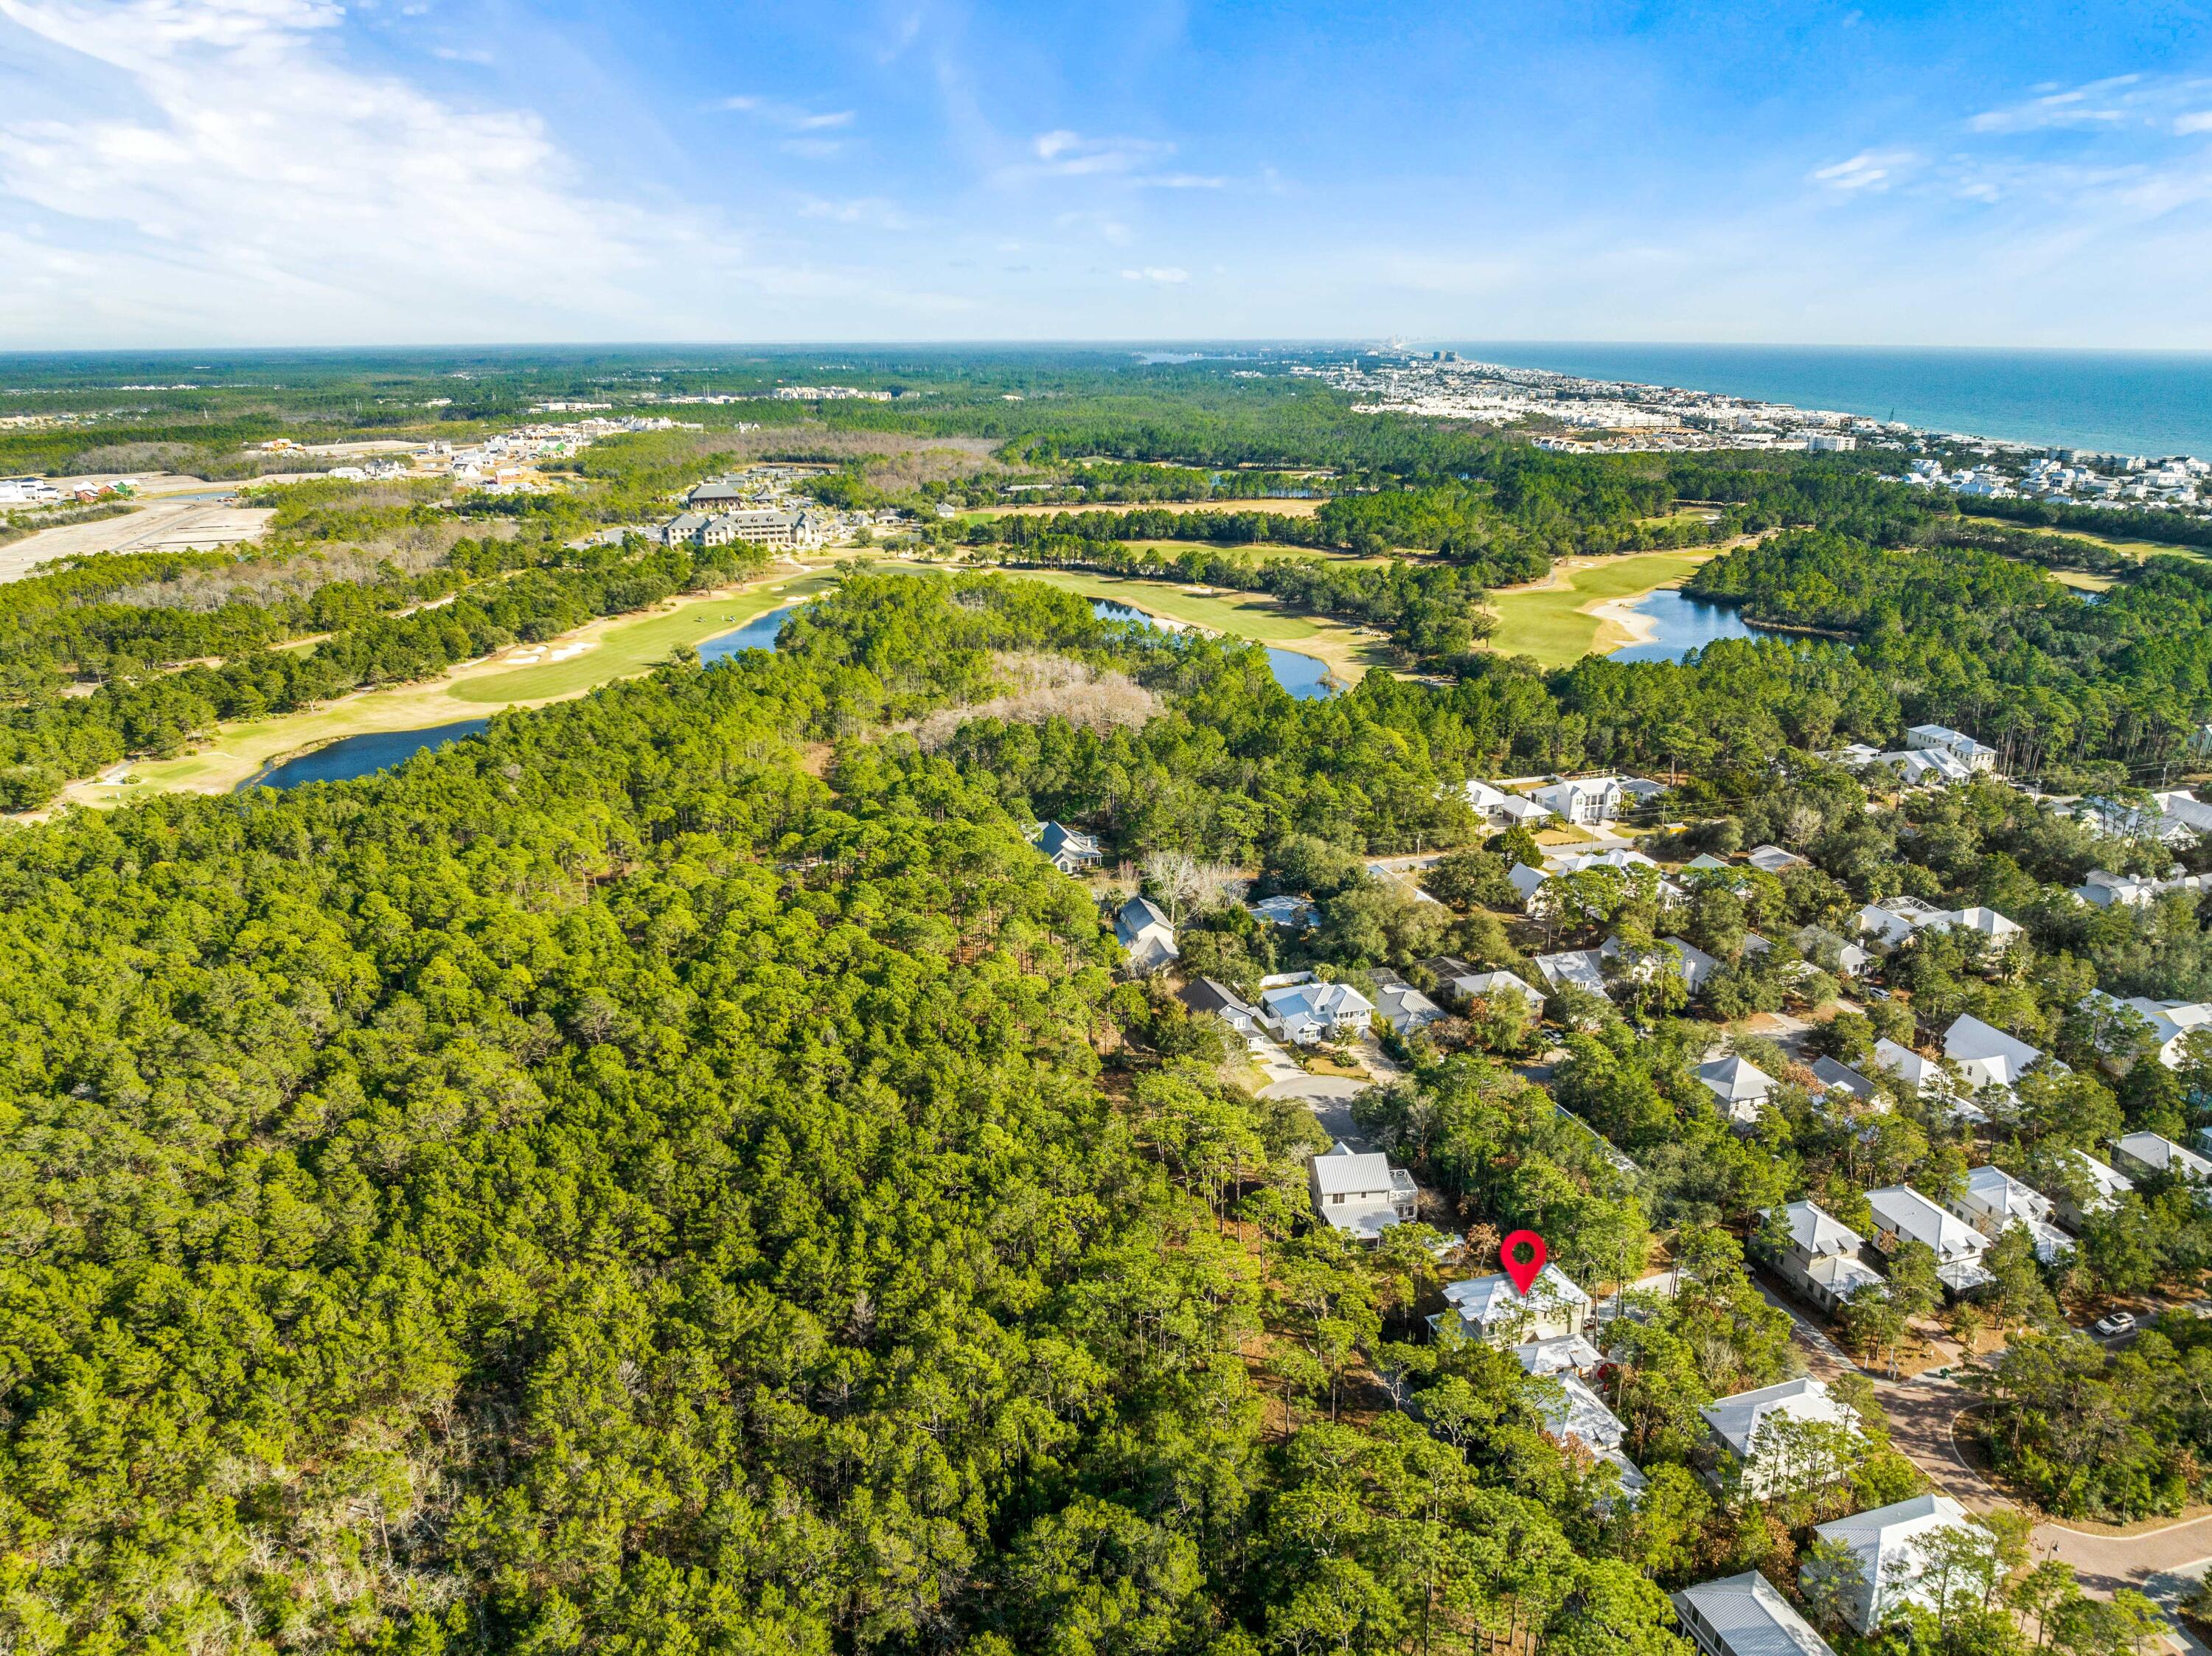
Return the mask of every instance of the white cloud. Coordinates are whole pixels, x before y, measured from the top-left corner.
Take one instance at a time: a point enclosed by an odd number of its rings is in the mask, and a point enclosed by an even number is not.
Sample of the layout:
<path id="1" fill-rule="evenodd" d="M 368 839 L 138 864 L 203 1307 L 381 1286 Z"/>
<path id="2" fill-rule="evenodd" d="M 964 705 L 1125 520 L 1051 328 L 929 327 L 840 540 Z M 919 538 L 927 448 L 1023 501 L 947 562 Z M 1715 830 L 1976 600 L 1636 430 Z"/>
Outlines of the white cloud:
<path id="1" fill-rule="evenodd" d="M 118 330 L 142 318 L 141 337 L 407 338 L 591 334 L 657 312 L 665 325 L 699 325 L 698 309 L 740 266 L 742 248 L 726 229 L 690 216 L 596 197 L 533 113 L 453 106 L 398 79 L 351 70 L 338 51 L 339 6 L 305 0 L 0 0 L 0 44 L 8 24 L 30 33 L 52 65 L 0 118 L 0 195 L 24 231 L 0 259 L 0 333 L 56 343 L 84 338 L 92 291 Z M 48 282 L 83 279 L 76 301 L 57 304 Z M 680 262 L 681 282 L 654 280 Z"/>
<path id="2" fill-rule="evenodd" d="M 854 110 L 814 112 L 793 103 L 748 94 L 738 94 L 724 99 L 719 107 L 727 111 L 750 113 L 770 124 L 795 131 L 816 131 L 849 127 L 856 118 Z"/>
<path id="3" fill-rule="evenodd" d="M 1887 189 L 1898 172 L 1916 160 L 1910 151 L 1868 151 L 1814 172 L 1810 178 L 1835 190 L 1850 193 Z"/>
<path id="4" fill-rule="evenodd" d="M 2182 115 L 2174 120 L 2172 129 L 2177 135 L 2185 136 L 2203 132 L 2212 131 L 2212 111 L 2202 111 Z"/>
<path id="5" fill-rule="evenodd" d="M 1073 130 L 1060 129 L 1036 135 L 1030 146 L 1036 165 L 1031 171 L 1058 177 L 1129 174 L 1143 164 L 1173 154 L 1175 146 L 1163 142 L 1123 137 L 1089 139 Z"/>
<path id="6" fill-rule="evenodd" d="M 1977 114 L 1966 123 L 1972 130 L 1986 133 L 2025 131 L 2057 127 L 2081 127 L 2117 123 L 2126 118 L 2130 105 L 2138 100 L 2130 91 L 2142 82 L 2140 75 L 2110 77 L 2072 88 L 2036 88 L 2040 94 L 2019 104 Z"/>
<path id="7" fill-rule="evenodd" d="M 901 231 L 912 227 L 909 219 L 891 201 L 880 197 L 863 197 L 842 200 L 810 197 L 802 200 L 799 209 L 800 216 L 846 225 L 864 226 L 884 230 Z"/>
<path id="8" fill-rule="evenodd" d="M 1125 280 L 1173 285 L 1185 283 L 1189 280 L 1188 272 L 1181 267 L 1164 267 L 1149 266 L 1139 269 L 1125 269 L 1121 273 Z"/>

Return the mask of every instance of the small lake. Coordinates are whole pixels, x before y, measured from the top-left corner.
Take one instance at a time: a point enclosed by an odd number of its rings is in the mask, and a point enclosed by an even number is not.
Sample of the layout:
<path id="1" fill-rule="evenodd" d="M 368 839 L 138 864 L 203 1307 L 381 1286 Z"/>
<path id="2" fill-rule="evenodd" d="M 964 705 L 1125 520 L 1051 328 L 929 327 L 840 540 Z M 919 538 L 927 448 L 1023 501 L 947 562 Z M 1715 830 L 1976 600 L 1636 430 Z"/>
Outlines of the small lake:
<path id="1" fill-rule="evenodd" d="M 352 779 L 395 767 L 418 751 L 433 749 L 482 732 L 488 727 L 489 718 L 482 717 L 420 729 L 368 734 L 345 738 L 268 768 L 240 785 L 240 791 L 264 786 L 283 791 L 309 783 Z M 713 664 L 750 649 L 773 649 L 782 623 L 799 605 L 791 604 L 767 612 L 734 630 L 702 642 L 697 648 L 702 664 Z"/>
<path id="2" fill-rule="evenodd" d="M 1656 633 L 1649 641 L 1624 646 L 1610 652 L 1608 658 L 1621 662 L 1680 662 L 1689 653 L 1722 639 L 1757 638 L 1757 632 L 1742 621 L 1736 607 L 1699 600 L 1673 588 L 1656 589 L 1627 607 L 1657 624 Z"/>
<path id="3" fill-rule="evenodd" d="M 1263 645 L 1274 677 L 1279 685 L 1295 699 L 1322 699 L 1333 693 L 1327 664 L 1315 657 Z M 1138 623 L 1171 631 L 1181 630 L 1186 624 L 1158 616 L 1127 605 L 1103 599 L 1091 599 L 1092 614 L 1101 619 Z"/>
<path id="4" fill-rule="evenodd" d="M 287 790 L 309 783 L 350 779 L 396 766 L 419 751 L 435 749 L 481 733 L 489 726 L 489 717 L 481 717 L 422 729 L 373 733 L 344 738 L 267 768 L 240 786 L 241 791 L 258 787 Z"/>
<path id="5" fill-rule="evenodd" d="M 800 605 L 795 603 L 766 612 L 733 631 L 704 640 L 696 648 L 702 664 L 714 664 L 746 650 L 774 650 L 781 625 Z"/>
<path id="6" fill-rule="evenodd" d="M 285 791 L 308 783 L 352 779 L 397 766 L 416 753 L 479 734 L 488 727 L 489 719 L 482 717 L 416 730 L 373 733 L 345 738 L 268 768 L 240 786 L 242 790 L 263 786 Z M 720 664 L 748 650 L 773 650 L 783 622 L 801 605 L 795 603 L 766 612 L 738 628 L 702 642 L 696 650 L 702 664 Z M 1267 646 L 1267 653 L 1276 680 L 1295 698 L 1316 699 L 1330 694 L 1325 663 L 1309 656 Z M 1094 599 L 1092 611 L 1103 618 L 1159 626 L 1172 624 L 1128 606 Z"/>

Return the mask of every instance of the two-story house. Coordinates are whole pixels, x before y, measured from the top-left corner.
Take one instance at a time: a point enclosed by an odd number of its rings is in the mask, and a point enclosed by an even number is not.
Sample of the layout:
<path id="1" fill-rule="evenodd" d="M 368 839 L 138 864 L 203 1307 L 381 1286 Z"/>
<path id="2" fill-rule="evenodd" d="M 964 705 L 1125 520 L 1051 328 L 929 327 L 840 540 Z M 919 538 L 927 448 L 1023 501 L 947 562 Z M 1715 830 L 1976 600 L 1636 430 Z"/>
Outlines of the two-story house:
<path id="1" fill-rule="evenodd" d="M 1771 1255 L 1775 1271 L 1824 1310 L 1832 1314 L 1853 1292 L 1882 1280 L 1863 1259 L 1864 1239 L 1810 1201 L 1801 1200 L 1773 1211 L 1787 1228 L 1787 1244 Z"/>
<path id="2" fill-rule="evenodd" d="M 1316 1216 L 1332 1228 L 1358 1241 L 1374 1241 L 1389 1228 L 1414 1219 L 1418 1210 L 1418 1188 L 1409 1172 L 1392 1166 L 1384 1154 L 1355 1152 L 1340 1140 L 1329 1151 L 1314 1156 L 1310 1162 L 1310 1194 Z"/>

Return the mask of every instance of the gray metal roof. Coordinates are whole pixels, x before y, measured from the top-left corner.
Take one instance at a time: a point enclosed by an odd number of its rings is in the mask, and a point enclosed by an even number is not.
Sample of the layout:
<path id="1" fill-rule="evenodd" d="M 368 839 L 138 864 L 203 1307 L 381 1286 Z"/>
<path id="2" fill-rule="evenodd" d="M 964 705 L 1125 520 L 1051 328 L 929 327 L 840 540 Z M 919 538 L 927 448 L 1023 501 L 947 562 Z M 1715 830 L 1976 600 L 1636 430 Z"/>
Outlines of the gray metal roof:
<path id="1" fill-rule="evenodd" d="M 1679 1613 L 1692 1610 L 1729 1656 L 1835 1656 L 1831 1647 L 1764 1576 L 1756 1570 L 1686 1588 L 1672 1596 Z"/>

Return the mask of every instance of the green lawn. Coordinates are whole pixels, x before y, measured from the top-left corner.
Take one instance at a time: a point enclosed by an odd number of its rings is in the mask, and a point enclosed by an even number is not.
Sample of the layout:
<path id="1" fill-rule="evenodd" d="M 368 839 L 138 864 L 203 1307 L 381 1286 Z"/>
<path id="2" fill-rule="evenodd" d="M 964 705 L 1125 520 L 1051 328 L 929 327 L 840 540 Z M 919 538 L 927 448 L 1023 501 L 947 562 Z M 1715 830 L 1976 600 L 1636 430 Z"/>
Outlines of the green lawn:
<path id="1" fill-rule="evenodd" d="M 1487 646 L 1503 653 L 1529 656 L 1546 667 L 1566 666 L 1595 649 L 1610 649 L 1629 640 L 1625 628 L 1589 612 L 1599 606 L 1681 582 L 1712 555 L 1702 553 L 1647 553 L 1607 558 L 1571 572 L 1561 569 L 1557 585 L 1539 589 L 1493 593 L 1489 607 L 1498 622 Z"/>
<path id="2" fill-rule="evenodd" d="M 1013 577 L 1042 581 L 1090 597 L 1101 598 L 1220 633 L 1297 651 L 1323 659 L 1344 681 L 1355 682 L 1369 670 L 1387 664 L 1376 640 L 1364 638 L 1352 627 L 1324 617 L 1310 617 L 1286 609 L 1269 596 L 1240 592 L 1194 593 L 1176 584 L 1123 579 L 1083 571 L 1006 571 Z"/>
<path id="3" fill-rule="evenodd" d="M 568 696 L 616 679 L 643 673 L 680 645 L 696 645 L 741 626 L 761 615 L 830 586 L 836 577 L 825 572 L 802 576 L 795 575 L 775 585 L 724 598 L 690 601 L 666 612 L 610 628 L 595 646 L 575 656 L 459 681 L 447 693 L 454 701 L 493 706 Z"/>
<path id="4" fill-rule="evenodd" d="M 2153 555 L 2171 555 L 2203 561 L 2212 558 L 2212 555 L 2201 548 L 2136 539 L 2124 539 L 2087 531 L 2052 526 L 2015 524 L 2002 519 L 1967 519 L 1966 522 L 1991 524 L 2000 527 L 2017 529 L 2038 534 L 2089 541 L 2141 561 Z"/>

